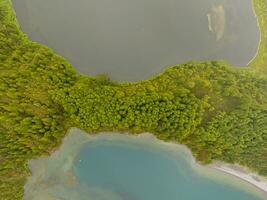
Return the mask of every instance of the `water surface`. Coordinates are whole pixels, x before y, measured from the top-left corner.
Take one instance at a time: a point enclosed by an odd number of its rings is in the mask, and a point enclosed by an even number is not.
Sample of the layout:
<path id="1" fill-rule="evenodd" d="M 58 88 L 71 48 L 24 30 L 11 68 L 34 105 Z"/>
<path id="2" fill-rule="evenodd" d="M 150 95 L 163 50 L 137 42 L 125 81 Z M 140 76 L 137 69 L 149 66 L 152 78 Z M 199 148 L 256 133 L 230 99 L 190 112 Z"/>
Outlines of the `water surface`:
<path id="1" fill-rule="evenodd" d="M 244 66 L 253 58 L 256 53 L 259 41 L 259 32 L 255 16 L 253 12 L 251 0 L 74 0 L 12 0 L 23 31 L 27 33 L 31 39 L 47 45 L 68 59 L 78 71 L 92 75 L 101 74 L 107 74 L 113 79 L 121 81 L 135 81 L 145 79 L 163 70 L 166 66 L 183 63 L 190 60 L 213 60 L 222 59 L 234 65 Z"/>
<path id="2" fill-rule="evenodd" d="M 135 136 L 107 133 L 94 136 L 87 135 L 78 129 L 72 129 L 71 133 L 64 139 L 64 143 L 57 152 L 47 158 L 41 158 L 30 162 L 30 167 L 33 175 L 28 181 L 25 187 L 25 199 L 30 200 L 53 200 L 57 199 L 72 200 L 160 200 L 168 199 L 169 200 L 215 200 L 258 200 L 263 199 L 259 191 L 246 183 L 232 177 L 195 164 L 190 153 L 185 147 L 172 144 L 163 143 L 156 139 L 151 135 L 146 134 L 139 136 Z"/>

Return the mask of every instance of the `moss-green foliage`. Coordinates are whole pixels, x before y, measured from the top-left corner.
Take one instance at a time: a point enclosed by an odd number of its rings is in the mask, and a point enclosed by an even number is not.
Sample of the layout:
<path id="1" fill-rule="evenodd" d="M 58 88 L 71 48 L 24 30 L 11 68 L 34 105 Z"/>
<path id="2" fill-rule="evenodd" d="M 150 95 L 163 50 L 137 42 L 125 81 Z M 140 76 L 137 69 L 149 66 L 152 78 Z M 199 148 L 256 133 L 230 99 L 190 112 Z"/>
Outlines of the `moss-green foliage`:
<path id="1" fill-rule="evenodd" d="M 221 62 L 193 62 L 169 68 L 159 75 L 149 80 L 136 83 L 116 83 L 103 76 L 96 77 L 80 76 L 76 75 L 69 63 L 55 54 L 48 48 L 28 40 L 26 36 L 20 31 L 10 4 L 10 0 L 0 0 L 0 199 L 7 200 L 22 199 L 23 191 L 23 186 L 29 173 L 27 166 L 27 160 L 48 154 L 57 147 L 70 126 L 76 126 L 92 133 L 104 130 L 110 130 L 129 131 L 136 134 L 145 131 L 153 132 L 160 138 L 167 141 L 175 141 L 188 145 L 199 161 L 209 162 L 213 159 L 239 163 L 267 176 L 267 78 L 258 74 L 251 69 L 234 69 Z"/>
<path id="2" fill-rule="evenodd" d="M 53 53 L 50 49 L 31 42 L 20 32 L 11 9 L 9 2 L 0 0 L 0 62 L 0 200 L 9 200 L 22 199 L 23 188 L 26 178 L 29 174 L 27 165 L 27 161 L 32 158 L 47 154 L 59 144 L 67 129 L 67 125 L 65 117 L 61 107 L 50 100 L 48 94 L 48 90 L 59 88 L 68 87 L 74 83 L 75 78 L 75 74 L 70 65 L 61 58 Z"/>
<path id="3" fill-rule="evenodd" d="M 57 103 L 62 105 L 76 126 L 81 127 L 89 132 L 97 132 L 103 130 L 118 130 L 122 131 L 129 130 L 134 133 L 145 131 L 153 132 L 160 138 L 168 141 L 173 140 L 188 145 L 199 160 L 205 162 L 210 162 L 213 158 L 230 162 L 236 162 L 258 171 L 262 174 L 267 175 L 267 148 L 267 79 L 259 76 L 248 70 L 234 70 L 222 63 L 214 62 L 206 62 L 202 63 L 193 62 L 170 68 L 160 75 L 148 81 L 132 84 L 121 84 L 109 81 L 90 78 L 81 76 L 74 86 L 53 92 L 53 98 Z"/>

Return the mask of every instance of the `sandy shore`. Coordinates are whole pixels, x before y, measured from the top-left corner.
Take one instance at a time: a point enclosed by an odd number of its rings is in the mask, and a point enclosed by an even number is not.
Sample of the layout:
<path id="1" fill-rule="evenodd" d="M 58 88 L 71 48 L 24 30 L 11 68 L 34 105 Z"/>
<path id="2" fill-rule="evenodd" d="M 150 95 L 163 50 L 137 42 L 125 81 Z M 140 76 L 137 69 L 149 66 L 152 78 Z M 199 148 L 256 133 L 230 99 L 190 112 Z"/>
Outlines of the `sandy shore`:
<path id="1" fill-rule="evenodd" d="M 249 170 L 242 166 L 231 164 L 225 163 L 220 161 L 216 161 L 209 165 L 203 165 L 196 161 L 195 157 L 193 156 L 191 151 L 187 146 L 179 144 L 175 142 L 167 142 L 157 139 L 153 134 L 147 133 L 143 133 L 145 134 L 137 135 L 137 137 L 149 138 L 153 141 L 161 145 L 169 146 L 169 150 L 172 149 L 172 151 L 179 151 L 179 149 L 189 154 L 190 154 L 192 165 L 194 165 L 197 169 L 201 169 L 207 171 L 211 169 L 221 172 L 227 175 L 232 176 L 252 185 L 252 186 L 257 188 L 263 192 L 264 196 L 267 195 L 267 179 L 255 173 L 250 172 Z M 209 172 L 207 175 L 210 176 Z"/>
<path id="2" fill-rule="evenodd" d="M 261 190 L 266 194 L 267 194 L 267 179 L 264 178 L 254 173 L 248 172 L 250 171 L 238 165 L 229 164 L 220 162 L 215 162 L 215 163 L 210 165 L 211 168 L 218 170 L 222 172 L 239 178 L 251 184 Z"/>

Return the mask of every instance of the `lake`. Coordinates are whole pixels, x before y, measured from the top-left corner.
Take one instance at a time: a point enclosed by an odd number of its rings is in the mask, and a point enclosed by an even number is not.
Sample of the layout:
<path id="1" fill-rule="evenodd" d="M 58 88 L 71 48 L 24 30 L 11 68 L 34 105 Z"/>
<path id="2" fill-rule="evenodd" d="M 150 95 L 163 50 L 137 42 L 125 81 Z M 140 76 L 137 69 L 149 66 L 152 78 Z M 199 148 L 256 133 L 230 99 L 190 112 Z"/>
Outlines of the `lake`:
<path id="1" fill-rule="evenodd" d="M 161 72 L 165 67 L 176 64 L 180 64 L 192 60 L 224 60 L 236 66 L 245 66 L 256 54 L 260 38 L 257 21 L 252 8 L 252 0 L 121 0 L 20 0 L 12 0 L 22 29 L 32 40 L 45 44 L 52 48 L 58 53 L 68 59 L 79 72 L 92 75 L 105 74 L 118 81 L 136 81 L 146 79 Z"/>
<path id="2" fill-rule="evenodd" d="M 144 134 L 137 136 L 133 136 L 124 134 L 108 133 L 102 133 L 98 135 L 89 135 L 78 129 L 73 128 L 65 139 L 59 150 L 47 158 L 41 158 L 30 161 L 30 168 L 33 174 L 28 181 L 25 187 L 25 192 L 24 199 L 29 200 L 55 200 L 59 199 L 70 200 L 160 200 L 168 199 L 169 200 L 215 200 L 257 200 L 264 199 L 263 195 L 256 189 L 244 182 L 236 178 L 218 172 L 209 168 L 198 165 L 195 163 L 188 149 L 183 146 L 169 143 L 164 143 L 154 137 L 150 134 Z"/>

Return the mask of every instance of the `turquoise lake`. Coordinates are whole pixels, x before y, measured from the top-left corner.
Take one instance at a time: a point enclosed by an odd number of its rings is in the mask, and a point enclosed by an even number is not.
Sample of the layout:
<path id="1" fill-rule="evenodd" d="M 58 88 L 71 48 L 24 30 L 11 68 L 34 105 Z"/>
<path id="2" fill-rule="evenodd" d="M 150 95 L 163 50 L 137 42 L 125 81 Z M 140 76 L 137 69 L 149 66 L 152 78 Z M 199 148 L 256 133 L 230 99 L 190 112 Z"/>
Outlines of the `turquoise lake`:
<path id="1" fill-rule="evenodd" d="M 25 187 L 25 192 L 24 199 L 29 200 L 56 200 L 60 199 L 69 200 L 259 200 L 265 199 L 264 195 L 260 191 L 248 184 L 234 177 L 222 173 L 207 167 L 201 166 L 195 163 L 189 151 L 184 146 L 172 144 L 164 143 L 154 137 L 150 134 L 143 134 L 138 136 L 134 136 L 111 133 L 102 133 L 99 135 L 89 135 L 78 129 L 72 129 L 70 133 L 64 140 L 63 144 L 58 151 L 54 153 L 48 158 L 41 158 L 30 161 L 29 165 L 32 174 Z"/>
<path id="2" fill-rule="evenodd" d="M 195 200 L 199 199 L 208 200 L 254 200 L 260 199 L 240 189 L 232 187 L 226 184 L 201 176 L 194 172 L 182 154 L 179 159 L 174 156 L 166 152 L 153 149 L 140 148 L 137 144 L 126 143 L 122 144 L 119 142 L 113 141 L 111 142 L 99 141 L 85 145 L 79 155 L 75 164 L 75 172 L 80 182 L 91 187 L 97 187 L 112 191 L 125 200 L 179 200 Z"/>

